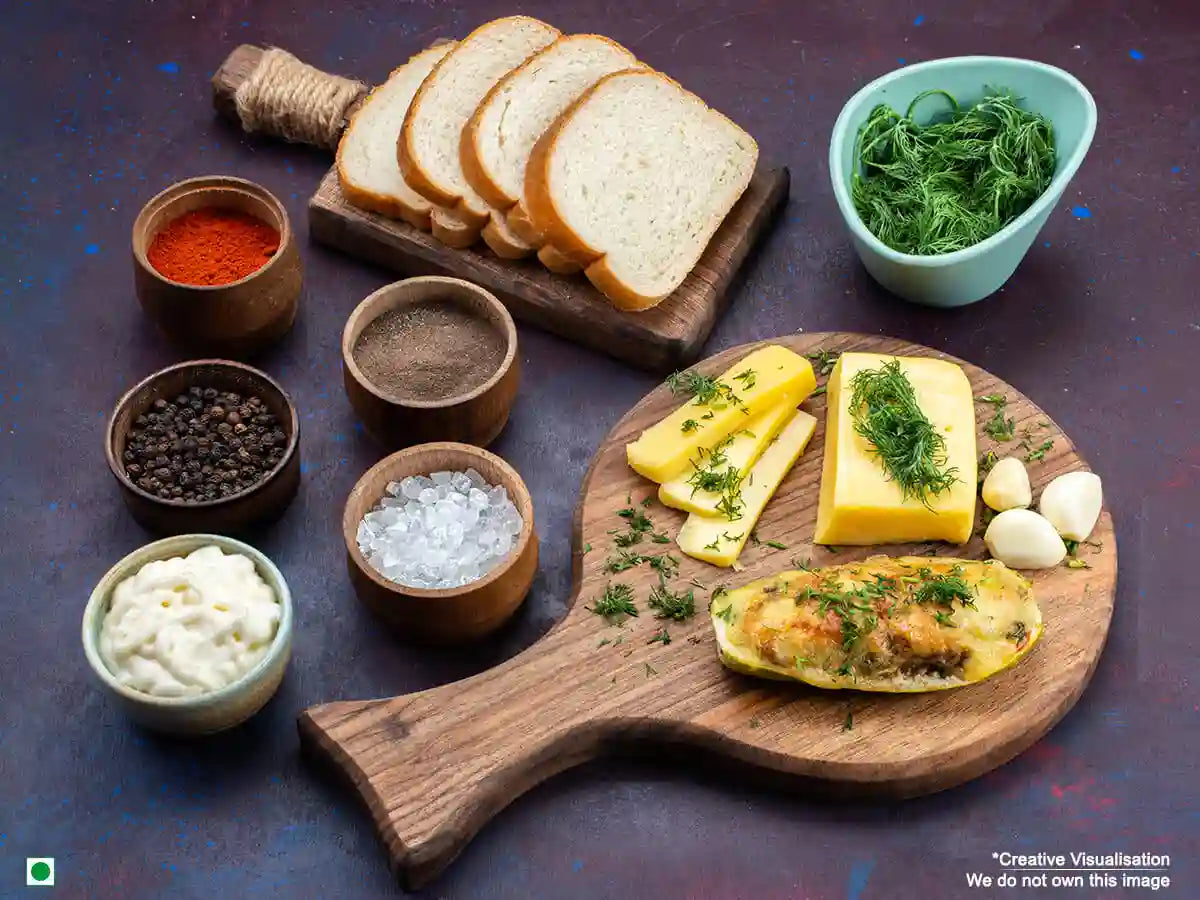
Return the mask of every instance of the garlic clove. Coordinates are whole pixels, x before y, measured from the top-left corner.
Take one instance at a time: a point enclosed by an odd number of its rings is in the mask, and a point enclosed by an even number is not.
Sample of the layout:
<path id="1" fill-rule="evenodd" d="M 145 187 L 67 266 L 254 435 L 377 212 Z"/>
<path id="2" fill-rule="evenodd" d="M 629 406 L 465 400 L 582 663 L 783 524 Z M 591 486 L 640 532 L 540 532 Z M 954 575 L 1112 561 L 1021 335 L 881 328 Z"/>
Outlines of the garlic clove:
<path id="1" fill-rule="evenodd" d="M 996 463 L 983 482 L 981 493 L 984 503 L 993 510 L 1000 512 L 1015 508 L 1028 508 L 1032 501 L 1032 493 L 1029 476 L 1024 464 L 1020 459 L 1013 457 L 1006 457 Z"/>
<path id="2" fill-rule="evenodd" d="M 1097 522 L 1103 503 L 1101 479 L 1092 472 L 1075 471 L 1058 476 L 1045 487 L 1039 502 L 1039 511 L 1056 529 L 1063 538 L 1075 541 L 1083 541 L 1089 537 Z"/>
<path id="3" fill-rule="evenodd" d="M 1053 525 L 1046 518 L 1028 509 L 1015 508 L 999 513 L 990 523 L 985 533 L 984 542 L 992 556 L 1012 568 L 1021 569 L 1036 569 L 1049 568 L 1059 565 L 1067 555 L 1067 548 Z"/>

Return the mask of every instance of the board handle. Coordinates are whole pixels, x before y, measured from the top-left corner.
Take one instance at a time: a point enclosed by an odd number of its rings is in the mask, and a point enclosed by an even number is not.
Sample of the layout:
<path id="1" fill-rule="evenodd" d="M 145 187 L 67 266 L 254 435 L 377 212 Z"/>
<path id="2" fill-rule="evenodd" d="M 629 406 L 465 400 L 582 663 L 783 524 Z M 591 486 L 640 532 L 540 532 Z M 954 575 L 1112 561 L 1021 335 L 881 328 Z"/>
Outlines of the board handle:
<path id="1" fill-rule="evenodd" d="M 312 707 L 301 714 L 298 725 L 304 751 L 348 780 L 370 810 L 393 871 L 407 889 L 416 889 L 438 875 L 491 817 L 540 781 L 596 756 L 608 730 L 593 709 L 579 699 L 589 688 L 576 667 L 555 661 L 554 647 L 541 645 L 561 641 L 561 631 L 546 635 L 534 654 L 523 653 L 500 667 L 459 682 L 392 699 L 335 702 Z"/>

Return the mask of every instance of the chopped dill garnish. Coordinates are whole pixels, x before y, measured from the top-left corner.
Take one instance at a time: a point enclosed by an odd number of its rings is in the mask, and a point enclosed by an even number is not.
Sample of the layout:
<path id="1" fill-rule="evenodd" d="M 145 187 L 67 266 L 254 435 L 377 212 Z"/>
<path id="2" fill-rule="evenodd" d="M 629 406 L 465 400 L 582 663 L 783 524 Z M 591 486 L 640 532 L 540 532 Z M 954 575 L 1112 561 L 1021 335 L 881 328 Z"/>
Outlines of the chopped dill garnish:
<path id="1" fill-rule="evenodd" d="M 597 647 L 602 647 L 607 645 L 611 643 L 611 640 L 608 638 L 603 638 L 598 642 Z"/>
<path id="2" fill-rule="evenodd" d="M 653 676 L 658 674 L 657 670 L 654 669 L 649 663 L 645 663 L 645 672 L 647 677 Z"/>
<path id="3" fill-rule="evenodd" d="M 780 542 L 772 540 L 765 543 L 769 547 L 780 550 L 785 550 L 789 548 L 785 545 Z"/>
<path id="4" fill-rule="evenodd" d="M 1031 462 L 1040 461 L 1044 459 L 1048 451 L 1052 448 L 1054 443 L 1053 439 L 1048 439 L 1035 448 L 1030 448 L 1024 457 L 1026 462 Z"/>
<path id="5" fill-rule="evenodd" d="M 621 584 L 612 584 L 607 586 L 602 596 L 595 601 L 589 610 L 608 619 L 619 619 L 625 616 L 638 616 L 638 611 L 633 599 L 633 590 L 629 585 Z"/>
<path id="6" fill-rule="evenodd" d="M 639 554 L 624 550 L 609 558 L 606 562 L 605 571 L 615 574 L 629 569 L 635 567 L 643 562 L 646 558 Z"/>
<path id="7" fill-rule="evenodd" d="M 851 186 L 853 202 L 866 227 L 886 245 L 904 254 L 937 255 L 968 248 L 994 235 L 1027 210 L 1051 183 L 1057 164 L 1052 124 L 1038 113 L 1021 108 L 1013 93 L 988 87 L 983 100 L 965 109 L 945 90 L 927 90 L 912 100 L 903 116 L 884 103 L 875 106 L 857 136 L 855 155 L 857 163 Z M 950 108 L 923 126 L 912 118 L 919 103 L 932 96 L 945 98 Z"/>
<path id="8" fill-rule="evenodd" d="M 687 419 L 682 423 L 681 428 L 682 433 L 687 434 L 694 432 L 699 428 L 699 423 L 694 419 Z"/>
<path id="9" fill-rule="evenodd" d="M 703 549 L 717 551 L 719 552 L 720 548 L 720 539 L 719 537 L 709 544 L 705 545 Z"/>
<path id="10" fill-rule="evenodd" d="M 711 594 L 711 601 L 715 601 L 720 597 L 728 593 L 728 589 L 723 583 L 714 587 Z"/>
<path id="11" fill-rule="evenodd" d="M 656 617 L 662 619 L 670 619 L 676 621 L 684 621 L 695 614 L 694 591 L 680 592 L 676 593 L 667 588 L 663 582 L 651 589 L 648 603 L 650 607 L 656 611 Z"/>
<path id="12" fill-rule="evenodd" d="M 663 577 L 672 577 L 679 565 L 679 560 L 675 557 L 667 553 L 651 556 L 643 556 L 641 561 L 648 562 L 651 567 Z"/>
<path id="13" fill-rule="evenodd" d="M 736 535 L 731 535 L 727 532 L 723 532 L 721 537 L 725 540 L 731 542 L 735 542 L 740 541 L 744 533 L 739 533 Z"/>
<path id="14" fill-rule="evenodd" d="M 707 590 L 707 586 L 701 582 L 694 576 L 690 578 L 688 583 L 697 588 L 703 590 Z"/>
<path id="15" fill-rule="evenodd" d="M 651 530 L 652 524 L 648 517 L 641 511 L 631 506 L 618 511 L 617 515 L 627 520 L 631 529 L 641 532 L 645 532 Z"/>
<path id="16" fill-rule="evenodd" d="M 756 529 L 752 529 L 750 533 L 749 538 L 750 543 L 755 546 L 759 545 L 760 541 Z"/>
<path id="17" fill-rule="evenodd" d="M 1014 420 L 1005 416 L 1008 399 L 1001 395 L 987 395 L 976 398 L 976 402 L 991 404 L 994 408 L 993 416 L 984 424 L 983 429 L 985 434 L 997 441 L 1012 441 L 1015 436 L 1015 424 Z"/>
<path id="18" fill-rule="evenodd" d="M 686 394 L 693 397 L 696 406 L 709 406 L 712 410 L 744 405 L 731 386 L 713 377 L 684 372 L 671 374 L 666 381 L 668 387 L 674 394 Z"/>
<path id="19" fill-rule="evenodd" d="M 806 354 L 806 358 L 812 363 L 815 373 L 818 377 L 826 376 L 831 373 L 837 361 L 840 356 L 840 352 L 833 352 L 823 349 L 819 349 L 811 353 Z"/>
<path id="20" fill-rule="evenodd" d="M 656 532 L 651 535 L 652 542 L 660 544 L 666 544 L 670 543 L 670 538 L 665 534 Z"/>
<path id="21" fill-rule="evenodd" d="M 1009 632 L 1004 636 L 1009 640 L 1020 646 L 1024 644 L 1027 636 L 1027 629 L 1024 622 L 1018 621 L 1013 624 Z"/>
<path id="22" fill-rule="evenodd" d="M 665 646 L 670 644 L 672 640 L 665 626 L 648 641 L 647 644 L 660 643 Z"/>
<path id="23" fill-rule="evenodd" d="M 717 617 L 728 623 L 732 623 L 733 619 L 733 615 L 732 602 L 723 609 L 719 610 L 716 614 Z"/>
<path id="24" fill-rule="evenodd" d="M 820 396 L 825 394 L 827 390 L 827 385 L 821 385 L 813 390 L 813 391 L 810 395 L 810 397 Z"/>
<path id="25" fill-rule="evenodd" d="M 741 382 L 743 387 L 748 390 L 753 388 L 756 382 L 756 372 L 752 369 L 747 369 L 737 375 L 733 376 L 733 380 Z"/>
<path id="26" fill-rule="evenodd" d="M 959 574 L 931 576 L 924 567 L 919 573 L 925 580 L 914 593 L 913 600 L 917 603 L 930 603 L 941 606 L 952 607 L 955 600 L 959 601 L 962 606 L 974 606 L 975 596 L 970 586 Z"/>
<path id="27" fill-rule="evenodd" d="M 584 556 L 592 550 L 592 546 L 590 542 L 585 544 L 583 551 Z"/>
<path id="28" fill-rule="evenodd" d="M 934 616 L 938 625 L 948 627 L 955 627 L 955 623 L 952 618 L 952 613 L 940 610 L 934 610 Z"/>
<path id="29" fill-rule="evenodd" d="M 853 730 L 853 713 L 852 709 L 847 711 L 846 717 L 842 727 L 842 731 L 845 732 Z"/>
<path id="30" fill-rule="evenodd" d="M 851 380 L 852 393 L 849 408 L 854 420 L 855 431 L 870 443 L 872 451 L 879 459 L 889 479 L 897 483 L 905 500 L 913 496 L 929 507 L 931 497 L 948 490 L 958 481 L 956 468 L 947 466 L 945 440 L 920 408 L 912 385 L 902 370 L 898 359 L 893 359 L 876 369 L 858 371 Z"/>
<path id="31" fill-rule="evenodd" d="M 653 497 L 648 496 L 642 500 L 641 505 L 644 508 L 649 508 L 653 501 Z"/>
<path id="32" fill-rule="evenodd" d="M 979 479 L 981 482 L 996 464 L 1000 459 L 993 450 L 988 450 L 980 456 L 978 463 Z"/>
<path id="33" fill-rule="evenodd" d="M 1070 539 L 1064 539 L 1064 543 L 1066 547 L 1069 556 L 1076 556 L 1080 542 Z"/>
<path id="34" fill-rule="evenodd" d="M 626 548 L 640 542 L 642 538 L 641 532 L 631 530 L 625 533 L 616 534 L 614 538 L 614 544 L 619 548 Z"/>
<path id="35" fill-rule="evenodd" d="M 797 557 L 793 557 L 791 561 L 792 565 L 797 569 L 801 571 L 808 572 L 812 572 L 812 562 L 811 558 L 801 560 Z"/>

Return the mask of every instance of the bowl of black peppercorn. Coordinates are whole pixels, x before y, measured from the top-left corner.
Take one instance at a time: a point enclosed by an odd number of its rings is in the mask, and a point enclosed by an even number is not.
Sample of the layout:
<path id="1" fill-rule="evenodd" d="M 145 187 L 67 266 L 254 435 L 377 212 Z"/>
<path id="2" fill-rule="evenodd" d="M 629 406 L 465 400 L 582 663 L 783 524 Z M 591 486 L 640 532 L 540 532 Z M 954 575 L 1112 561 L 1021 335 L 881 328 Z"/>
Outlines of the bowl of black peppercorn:
<path id="1" fill-rule="evenodd" d="M 263 371 L 229 360 L 195 360 L 167 367 L 147 377 L 120 398 L 110 419 L 106 436 L 106 458 L 132 516 L 148 531 L 165 535 L 192 533 L 239 534 L 280 517 L 294 497 L 300 481 L 299 424 L 294 404 L 280 385 Z"/>

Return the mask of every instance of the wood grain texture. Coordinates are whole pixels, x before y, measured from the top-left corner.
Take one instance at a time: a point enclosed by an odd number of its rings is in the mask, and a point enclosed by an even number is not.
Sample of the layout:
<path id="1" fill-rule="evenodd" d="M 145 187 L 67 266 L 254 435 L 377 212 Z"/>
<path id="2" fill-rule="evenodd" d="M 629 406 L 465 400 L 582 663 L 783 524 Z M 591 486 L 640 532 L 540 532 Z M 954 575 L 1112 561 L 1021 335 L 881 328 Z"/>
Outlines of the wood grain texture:
<path id="1" fill-rule="evenodd" d="M 533 784 L 623 743 L 660 742 L 664 752 L 683 760 L 703 751 L 786 776 L 788 781 L 837 794 L 907 797 L 950 788 L 1001 765 L 1033 744 L 1071 708 L 1090 679 L 1104 645 L 1113 609 L 1117 563 L 1112 517 L 1106 510 L 1081 554 L 1092 568 L 1029 572 L 1047 625 L 1043 640 L 1018 666 L 978 685 L 925 695 L 873 695 L 764 682 L 731 673 L 719 664 L 706 611 L 709 591 L 697 589 L 697 615 L 685 624 L 669 623 L 670 645 L 647 642 L 665 624 L 653 618 L 644 601 L 655 578 L 646 565 L 612 577 L 603 571 L 620 507 L 655 495 L 654 487 L 627 467 L 623 445 L 679 403 L 660 386 L 625 416 L 601 444 L 583 483 L 574 521 L 574 592 L 565 618 L 537 643 L 501 666 L 461 682 L 397 698 L 324 704 L 303 712 L 299 725 L 304 745 L 344 773 L 370 809 L 393 867 L 406 886 L 422 885 L 445 867 L 487 820 Z M 674 584 L 737 585 L 790 567 L 794 558 L 830 566 L 884 553 L 987 558 L 979 536 L 962 548 L 942 544 L 849 548 L 836 552 L 812 545 L 823 451 L 825 399 L 818 395 L 802 405 L 822 421 L 813 440 L 764 512 L 757 529 L 763 543 L 742 553 L 743 572 L 723 571 L 685 557 Z M 1034 403 L 1010 386 L 976 367 L 963 364 L 976 394 L 1004 393 L 1018 428 L 1045 421 L 1054 445 L 1043 461 L 1029 464 L 1035 494 L 1058 473 L 1087 468 L 1065 435 Z M 939 356 L 934 350 L 891 338 L 840 333 L 797 335 L 776 340 L 803 354 L 819 349 Z M 633 585 L 642 614 L 619 627 L 608 625 L 585 608 L 611 580 Z M 715 375 L 761 344 L 731 348 L 696 367 Z M 652 503 L 647 511 L 657 527 L 677 535 L 684 515 Z M 999 446 L 999 453 L 1018 453 L 1016 442 Z M 853 730 L 842 730 L 848 711 L 853 711 Z M 783 552 L 766 546 L 768 539 L 788 546 Z M 980 450 L 994 446 L 980 431 Z M 674 549 L 651 544 L 643 552 Z M 738 765 L 722 770 L 735 778 Z"/>
<path id="2" fill-rule="evenodd" d="M 495 294 L 517 319 L 646 370 L 665 372 L 693 363 L 727 302 L 734 277 L 787 201 L 791 173 L 786 169 L 760 166 L 745 193 L 714 236 L 696 267 L 674 293 L 652 309 L 634 313 L 618 310 L 583 277 L 553 274 L 535 260 L 500 260 L 482 245 L 456 250 L 408 224 L 355 208 L 344 199 L 335 170 L 329 171 L 309 204 L 309 228 L 313 239 L 351 255 L 407 275 L 436 274 L 469 279 Z"/>
<path id="3" fill-rule="evenodd" d="M 500 457 L 479 448 L 461 443 L 438 442 L 405 449 L 381 460 L 361 477 L 347 498 L 342 521 L 349 576 L 360 601 L 404 638 L 439 644 L 467 643 L 492 633 L 510 619 L 526 597 L 536 573 L 539 549 L 532 499 L 519 474 Z M 511 554 L 491 572 L 472 584 L 450 589 L 424 589 L 404 587 L 385 578 L 368 563 L 358 547 L 356 535 L 362 517 L 379 503 L 389 482 L 439 471 L 463 471 L 474 467 L 489 484 L 504 486 L 524 524 Z"/>

